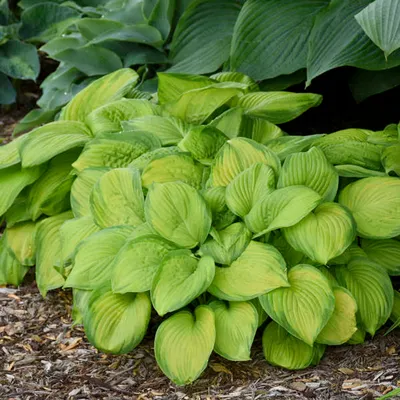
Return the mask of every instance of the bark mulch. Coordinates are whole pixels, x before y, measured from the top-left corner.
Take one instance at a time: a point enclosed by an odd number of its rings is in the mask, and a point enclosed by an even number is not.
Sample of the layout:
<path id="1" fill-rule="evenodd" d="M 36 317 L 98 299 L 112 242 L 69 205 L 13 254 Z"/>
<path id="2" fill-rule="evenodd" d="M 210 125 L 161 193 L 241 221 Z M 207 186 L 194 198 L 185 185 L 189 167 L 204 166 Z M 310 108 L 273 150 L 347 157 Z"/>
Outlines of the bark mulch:
<path id="1" fill-rule="evenodd" d="M 330 347 L 319 366 L 300 371 L 288 371 L 268 365 L 263 358 L 259 334 L 253 347 L 252 361 L 239 363 L 225 360 L 216 355 L 212 355 L 209 366 L 201 377 L 192 386 L 178 387 L 170 383 L 158 368 L 153 355 L 154 325 L 141 345 L 130 354 L 118 356 L 105 355 L 99 352 L 87 342 L 82 327 L 71 327 L 71 294 L 60 290 L 49 293 L 46 299 L 42 298 L 34 284 L 29 284 L 17 290 L 0 288 L 0 400 L 59 399 L 134 399 L 138 400 L 155 399 L 247 399 L 374 399 L 400 387 L 400 329 L 386 336 L 381 333 L 363 345 Z"/>

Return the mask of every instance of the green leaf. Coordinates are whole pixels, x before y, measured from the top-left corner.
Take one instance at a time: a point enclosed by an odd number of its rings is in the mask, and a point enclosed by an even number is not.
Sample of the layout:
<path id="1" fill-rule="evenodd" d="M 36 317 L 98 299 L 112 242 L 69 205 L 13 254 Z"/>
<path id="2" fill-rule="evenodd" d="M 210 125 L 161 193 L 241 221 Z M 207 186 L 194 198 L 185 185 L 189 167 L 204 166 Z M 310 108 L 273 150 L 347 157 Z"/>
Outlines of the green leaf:
<path id="1" fill-rule="evenodd" d="M 143 154 L 134 160 L 129 164 L 129 167 L 135 168 L 142 172 L 149 164 L 150 162 L 159 158 L 163 158 L 165 156 L 181 154 L 182 153 L 178 147 L 174 146 L 167 147 L 162 147 L 148 152 Z"/>
<path id="2" fill-rule="evenodd" d="M 76 22 L 76 26 L 81 34 L 86 40 L 90 41 L 95 38 L 102 34 L 119 29 L 123 28 L 124 24 L 118 21 L 105 18 L 83 18 Z"/>
<path id="3" fill-rule="evenodd" d="M 396 50 L 400 48 L 400 28 L 396 21 L 400 18 L 400 4 L 395 0 L 375 0 L 356 15 L 355 18 L 366 34 L 384 53 L 386 58 Z"/>
<path id="4" fill-rule="evenodd" d="M 236 137 L 241 136 L 242 132 L 241 127 L 244 117 L 244 110 L 239 107 L 230 108 L 218 116 L 210 122 L 210 125 L 218 129 L 231 139 Z"/>
<path id="5" fill-rule="evenodd" d="M 370 239 L 388 239 L 400 235 L 400 179 L 392 177 L 371 177 L 369 178 L 361 179 L 345 187 L 341 192 L 339 196 L 339 203 L 349 208 L 352 213 L 357 224 L 357 231 L 359 236 Z"/>
<path id="6" fill-rule="evenodd" d="M 78 48 L 86 44 L 86 40 L 82 36 L 78 34 L 68 35 L 59 37 L 55 37 L 47 42 L 47 43 L 40 47 L 40 50 L 46 53 L 51 57 L 65 50 L 74 48 Z M 59 69 L 65 69 L 65 68 L 69 69 L 71 67 L 67 66 L 59 66 Z M 89 18 L 85 18 L 80 21 L 84 21 Z M 46 82 L 47 77 L 44 82 Z M 57 73 L 57 70 L 54 72 Z M 52 74 L 48 75 L 51 76 Z"/>
<path id="7" fill-rule="evenodd" d="M 11 82 L 10 81 L 7 77 L 7 75 L 0 72 L 0 104 L 2 105 L 6 105 L 14 103 L 16 100 L 16 92 Z"/>
<path id="8" fill-rule="evenodd" d="M 207 290 L 214 278 L 215 270 L 214 260 L 208 256 L 201 257 L 200 259 L 195 258 L 189 250 L 175 250 L 166 255 L 162 260 L 157 271 L 154 276 L 151 288 L 151 299 L 153 306 L 159 315 L 163 316 L 169 312 L 176 311 L 187 305 Z"/>
<path id="9" fill-rule="evenodd" d="M 281 287 L 288 286 L 286 271 L 286 264 L 282 256 L 273 246 L 259 242 L 251 241 L 242 254 L 228 267 L 217 267 L 214 280 L 208 291 L 212 294 L 220 299 L 231 301 L 243 301 L 252 299 Z"/>
<path id="10" fill-rule="evenodd" d="M 284 132 L 276 125 L 263 118 L 255 117 L 245 114 L 243 114 L 240 127 L 240 132 L 239 136 L 249 137 L 259 143 L 266 145 L 272 140 L 279 137 L 283 136 Z"/>
<path id="11" fill-rule="evenodd" d="M 106 353 L 121 354 L 127 353 L 133 350 L 142 340 L 146 332 L 151 314 L 151 304 L 147 294 L 143 293 L 135 294 L 115 294 L 106 288 L 96 290 L 89 296 L 87 307 L 83 313 L 83 323 L 88 340 L 97 348 Z"/>
<path id="12" fill-rule="evenodd" d="M 211 213 L 205 201 L 196 189 L 184 183 L 178 182 L 172 182 L 163 184 L 155 183 L 149 190 L 145 204 L 145 212 L 146 220 L 156 232 L 166 239 L 171 241 L 181 247 L 188 248 L 193 248 L 204 242 L 207 237 L 211 227 Z"/>
<path id="13" fill-rule="evenodd" d="M 22 191 L 20 195 L 16 198 L 12 205 L 5 214 L 6 224 L 7 222 L 7 227 L 11 227 L 20 222 L 30 221 L 31 219 L 28 209 L 27 198 L 27 192 L 30 190 L 27 188 Z"/>
<path id="14" fill-rule="evenodd" d="M 385 148 L 382 152 L 382 163 L 384 167 L 387 174 L 390 174 L 392 171 L 400 177 L 400 144 L 396 144 Z"/>
<path id="15" fill-rule="evenodd" d="M 335 199 L 339 183 L 339 177 L 333 166 L 329 163 L 321 149 L 315 147 L 304 153 L 297 153 L 289 155 L 285 160 L 279 179 L 277 186 L 279 188 L 296 185 L 304 185 L 316 191 L 322 197 L 324 201 L 332 201 Z"/>
<path id="16" fill-rule="evenodd" d="M 154 5 L 154 0 L 144 0 L 144 11 L 147 5 L 148 6 L 147 11 L 148 23 L 156 28 L 160 31 L 165 41 L 168 38 L 171 28 L 175 11 L 176 4 L 175 0 L 157 0 Z"/>
<path id="17" fill-rule="evenodd" d="M 0 72 L 13 78 L 28 80 L 27 79 L 35 80 L 39 73 L 40 67 L 38 54 L 35 46 L 15 40 L 10 40 L 0 46 Z"/>
<path id="18" fill-rule="evenodd" d="M 155 355 L 158 364 L 165 375 L 178 385 L 184 385 L 192 382 L 197 379 L 207 366 L 208 360 L 214 347 L 216 335 L 215 320 L 214 313 L 210 307 L 202 305 L 195 309 L 194 315 L 188 311 L 181 311 L 170 317 L 162 323 L 157 330 L 154 347 Z"/>
<path id="19" fill-rule="evenodd" d="M 103 228 L 120 225 L 129 225 L 136 227 L 144 222 L 144 197 L 141 184 L 141 178 L 138 170 L 128 168 L 122 169 L 114 169 L 102 175 L 98 181 L 94 185 L 91 196 L 91 208 L 94 222 L 99 226 Z"/>
<path id="20" fill-rule="evenodd" d="M 219 82 L 234 82 L 246 84 L 248 86 L 248 90 L 246 91 L 258 91 L 259 89 L 257 82 L 255 80 L 248 76 L 239 72 L 235 72 L 229 71 L 231 72 L 221 72 L 211 75 L 210 78 L 215 80 Z"/>
<path id="21" fill-rule="evenodd" d="M 310 213 L 315 208 L 321 203 L 322 199 L 318 193 L 311 189 L 304 186 L 299 185 L 297 186 L 290 186 L 276 190 L 259 201 L 251 210 L 245 218 L 246 224 L 251 231 L 256 233 L 258 237 L 265 233 L 281 228 L 289 227 L 295 225 Z"/>
<path id="22" fill-rule="evenodd" d="M 29 112 L 19 121 L 15 127 L 13 132 L 13 136 L 25 131 L 30 130 L 37 127 L 52 121 L 56 113 L 56 110 L 52 110 L 34 109 Z"/>
<path id="23" fill-rule="evenodd" d="M 365 330 L 361 329 L 358 327 L 357 326 L 357 330 L 350 339 L 347 343 L 351 345 L 362 344 L 365 342 L 365 338 L 366 334 Z"/>
<path id="24" fill-rule="evenodd" d="M 291 74 L 287 75 L 280 75 L 274 78 L 265 80 L 259 83 L 260 91 L 280 91 L 285 90 L 290 87 L 296 85 L 305 81 L 306 79 L 306 68 L 297 71 Z"/>
<path id="25" fill-rule="evenodd" d="M 291 246 L 289 244 L 281 233 L 280 231 L 274 231 L 270 242 L 283 256 L 288 266 L 288 267 L 292 267 L 298 264 L 304 263 L 310 261 L 302 252 L 297 251 Z"/>
<path id="26" fill-rule="evenodd" d="M 17 164 L 21 161 L 18 149 L 19 145 L 23 141 L 25 137 L 23 136 L 15 139 L 8 143 L 0 146 L 0 170 Z"/>
<path id="27" fill-rule="evenodd" d="M 320 205 L 312 212 L 295 225 L 283 229 L 282 231 L 286 240 L 294 249 L 303 253 L 312 260 L 325 265 L 333 258 L 339 256 L 349 247 L 356 237 L 356 225 L 353 217 L 347 209 L 336 203 L 330 202 L 325 202 Z"/>
<path id="28" fill-rule="evenodd" d="M 246 361 L 250 360 L 250 351 L 258 326 L 258 314 L 256 309 L 251 302 L 235 302 L 213 301 L 209 305 L 213 310 L 215 315 L 216 335 L 214 350 L 216 353 L 229 360 L 236 361 Z"/>
<path id="29" fill-rule="evenodd" d="M 4 234 L 0 239 L 0 285 L 10 285 L 19 286 L 22 282 L 27 271 L 28 273 L 29 267 L 21 265 L 8 249 L 6 244 Z"/>
<path id="30" fill-rule="evenodd" d="M 387 176 L 386 173 L 379 171 L 372 170 L 362 167 L 356 165 L 346 164 L 344 165 L 338 165 L 334 166 L 335 170 L 336 170 L 340 177 L 359 178 L 365 178 L 369 177 L 378 176 L 382 177 Z"/>
<path id="31" fill-rule="evenodd" d="M 83 123 L 72 121 L 58 121 L 50 123 L 31 131 L 19 145 L 19 150 L 23 167 L 30 167 L 41 164 L 49 160 L 55 156 L 73 148 L 79 147 L 83 147 L 85 143 L 91 139 L 91 132 Z"/>
<path id="32" fill-rule="evenodd" d="M 357 303 L 358 307 L 357 319 L 363 328 L 373 336 L 378 329 L 387 321 L 391 313 L 393 305 L 393 290 L 390 278 L 387 273 L 383 268 L 371 261 L 365 258 L 356 258 L 346 266 L 335 268 L 335 274 L 340 285 L 348 289 L 354 297 Z"/>
<path id="33" fill-rule="evenodd" d="M 188 7 L 180 18 L 172 40 L 170 58 L 174 64 L 170 71 L 202 74 L 214 72 L 218 69 L 228 60 L 231 40 L 234 27 L 241 8 L 241 2 L 226 0 L 194 0 Z"/>
<path id="34" fill-rule="evenodd" d="M 396 290 L 394 290 L 394 301 L 392 310 L 390 318 L 392 322 L 396 323 L 399 320 L 400 316 L 400 292 Z"/>
<path id="35" fill-rule="evenodd" d="M 37 255 L 36 258 L 36 282 L 43 297 L 45 297 L 48 291 L 61 287 L 64 283 L 64 278 L 54 267 L 59 261 L 61 247 L 60 236 L 60 226 L 67 220 L 73 218 L 72 212 L 66 212 L 55 216 L 44 219 L 37 225 L 36 242 Z"/>
<path id="36" fill-rule="evenodd" d="M 334 310 L 335 302 L 335 298 L 328 281 L 320 271 L 316 268 L 306 264 L 300 264 L 290 269 L 288 273 L 288 278 L 290 286 L 277 289 L 260 297 L 260 302 L 267 313 L 274 321 L 278 323 L 291 334 L 311 346 L 312 346 L 318 336 L 331 317 Z"/>

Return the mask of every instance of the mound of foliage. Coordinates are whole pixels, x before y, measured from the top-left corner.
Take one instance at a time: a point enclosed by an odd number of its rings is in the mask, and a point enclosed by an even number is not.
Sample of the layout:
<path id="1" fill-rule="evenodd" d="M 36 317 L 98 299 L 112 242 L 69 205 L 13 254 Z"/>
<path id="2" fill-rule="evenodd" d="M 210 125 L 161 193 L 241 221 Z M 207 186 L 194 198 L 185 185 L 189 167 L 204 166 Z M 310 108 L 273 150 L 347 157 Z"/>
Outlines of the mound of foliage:
<path id="1" fill-rule="evenodd" d="M 119 354 L 134 350 L 146 333 L 153 309 L 163 319 L 155 335 L 155 355 L 160 368 L 173 382 L 184 385 L 195 380 L 205 368 L 212 350 L 230 360 L 247 361 L 257 329 L 264 325 L 263 346 L 265 357 L 270 364 L 297 370 L 319 362 L 327 345 L 363 342 L 366 334 L 372 335 L 390 319 L 399 321 L 400 295 L 393 290 L 390 275 L 400 275 L 400 146 L 398 126 L 390 125 L 381 131 L 354 129 L 302 137 L 286 135 L 277 125 L 290 121 L 321 102 L 321 96 L 309 93 L 263 92 L 251 78 L 239 73 L 220 73 L 209 77 L 160 73 L 158 91 L 149 99 L 128 99 L 140 77 L 131 69 L 121 69 L 90 84 L 64 107 L 58 120 L 38 128 L 0 148 L 0 213 L 8 225 L 0 242 L 0 284 L 19 284 L 30 266 L 36 265 L 36 280 L 43 297 L 50 290 L 61 287 L 73 289 L 75 323 L 82 323 L 89 341 L 101 351 Z"/>

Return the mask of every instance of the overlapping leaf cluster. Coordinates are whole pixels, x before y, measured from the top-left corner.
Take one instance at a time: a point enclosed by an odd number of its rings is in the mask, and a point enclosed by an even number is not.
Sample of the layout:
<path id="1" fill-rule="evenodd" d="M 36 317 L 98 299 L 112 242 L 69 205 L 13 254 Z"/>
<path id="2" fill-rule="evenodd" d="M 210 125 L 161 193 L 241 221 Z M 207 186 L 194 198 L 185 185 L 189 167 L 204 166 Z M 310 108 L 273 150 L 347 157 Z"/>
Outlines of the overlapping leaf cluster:
<path id="1" fill-rule="evenodd" d="M 139 344 L 146 332 L 153 308 L 163 319 L 155 338 L 155 355 L 163 372 L 178 385 L 192 382 L 202 373 L 213 350 L 229 360 L 248 361 L 255 332 L 270 317 L 263 334 L 264 355 L 269 363 L 292 369 L 304 368 L 320 360 L 326 345 L 363 342 L 366 333 L 373 335 L 391 317 L 396 321 L 399 317 L 400 297 L 393 289 L 389 275 L 400 275 L 400 147 L 398 127 L 394 124 L 379 132 L 355 129 L 304 137 L 287 135 L 277 126 L 320 104 L 320 95 L 260 91 L 253 79 L 238 73 L 220 73 L 209 78 L 193 75 L 159 74 L 159 91 L 151 100 L 126 98 L 139 79 L 133 70 L 122 69 L 93 82 L 62 109 L 59 120 L 40 127 L 0 149 L 0 213 L 8 224 L 0 243 L 0 283 L 19 284 L 30 265 L 36 264 L 36 280 L 42 295 L 57 287 L 73 288 L 75 323 L 83 323 L 87 337 L 100 350 L 113 353 L 129 352 Z"/>

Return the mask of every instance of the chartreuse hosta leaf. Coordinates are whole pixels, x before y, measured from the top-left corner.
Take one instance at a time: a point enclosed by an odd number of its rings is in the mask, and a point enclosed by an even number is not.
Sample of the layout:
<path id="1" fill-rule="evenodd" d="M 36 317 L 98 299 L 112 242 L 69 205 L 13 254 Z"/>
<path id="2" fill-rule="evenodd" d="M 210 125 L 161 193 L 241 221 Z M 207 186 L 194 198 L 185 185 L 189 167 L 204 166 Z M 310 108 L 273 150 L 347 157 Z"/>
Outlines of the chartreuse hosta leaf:
<path id="1" fill-rule="evenodd" d="M 197 189 L 201 189 L 203 179 L 204 167 L 186 153 L 179 153 L 156 157 L 147 164 L 142 173 L 142 186 L 148 189 L 154 183 L 163 183 L 180 181 L 190 185 Z"/>
<path id="2" fill-rule="evenodd" d="M 120 225 L 125 225 L 138 226 L 144 222 L 144 197 L 142 189 L 140 173 L 138 170 L 130 168 L 117 168 L 105 173 L 95 184 L 92 191 L 90 200 L 92 213 L 94 222 L 102 228 Z"/>
<path id="3" fill-rule="evenodd" d="M 43 214 L 50 215 L 55 215 L 70 208 L 70 200 L 69 195 L 73 181 L 75 177 L 71 174 L 72 168 L 72 163 L 79 157 L 79 152 L 74 149 L 67 152 L 60 154 L 50 161 L 47 171 L 37 180 L 29 190 L 28 203 L 28 208 L 31 218 L 35 221 Z"/>
<path id="4" fill-rule="evenodd" d="M 177 247 L 163 238 L 153 234 L 147 234 L 131 239 L 125 243 L 113 261 L 111 283 L 112 281 L 112 289 L 114 293 L 139 292 L 149 291 L 152 286 L 153 279 L 164 257 L 171 251 L 177 249 Z"/>
<path id="5" fill-rule="evenodd" d="M 212 212 L 212 224 L 215 229 L 220 230 L 225 228 L 233 223 L 236 219 L 236 215 L 231 212 L 226 205 L 225 192 L 226 191 L 225 187 L 220 186 L 216 187 L 205 189 L 202 194 Z"/>
<path id="6" fill-rule="evenodd" d="M 260 297 L 260 301 L 263 307 L 269 316 L 283 327 L 291 334 L 311 346 L 312 346 L 318 336 L 331 317 L 335 306 L 335 298 L 329 283 L 323 274 L 316 268 L 306 264 L 300 264 L 290 269 L 288 275 L 289 287 L 285 287 L 279 288 Z"/>
<path id="7" fill-rule="evenodd" d="M 102 167 L 100 168 L 89 168 L 82 171 L 72 185 L 71 190 L 71 208 L 75 216 L 76 217 L 91 216 L 91 211 L 90 198 L 92 190 L 95 184 L 110 168 L 106 167 Z"/>
<path id="8" fill-rule="evenodd" d="M 250 139 L 244 138 L 235 138 L 228 141 L 217 154 L 212 165 L 212 169 L 210 179 L 211 186 L 227 186 L 237 175 L 253 165 L 257 163 L 262 163 L 271 167 L 276 175 L 279 176 L 281 167 L 280 162 L 276 154 L 263 145 L 260 144 Z"/>
<path id="9" fill-rule="evenodd" d="M 215 272 L 215 267 L 214 260 L 208 256 L 201 257 L 200 259 L 195 258 L 189 250 L 175 250 L 166 255 L 160 264 L 158 269 L 154 277 L 151 288 L 151 298 L 153 306 L 159 315 L 164 316 L 166 313 L 175 311 L 185 306 L 207 290 L 214 278 Z"/>
<path id="10" fill-rule="evenodd" d="M 38 223 L 36 235 L 36 281 L 41 294 L 45 297 L 49 290 L 55 289 L 61 287 L 64 283 L 64 277 L 53 267 L 59 262 L 61 246 L 60 233 L 60 228 L 65 221 L 73 218 L 72 212 L 68 211 L 59 215 L 47 218 Z"/>
<path id="11" fill-rule="evenodd" d="M 33 168 L 23 168 L 18 164 L 13 166 L 0 170 L 0 184 L 1 188 L 0 205 L 0 216 L 2 216 L 12 205 L 23 189 L 37 180 L 45 170 L 45 165 L 32 167 Z"/>
<path id="12" fill-rule="evenodd" d="M 236 302 L 212 301 L 209 305 L 213 310 L 215 315 L 216 335 L 214 350 L 216 353 L 229 360 L 236 361 L 246 361 L 251 359 L 250 354 L 251 348 L 258 326 L 258 314 L 256 309 L 251 302 Z"/>
<path id="13" fill-rule="evenodd" d="M 237 175 L 228 185 L 226 189 L 226 203 L 230 210 L 235 214 L 243 218 L 249 213 L 254 206 L 256 204 L 275 189 L 275 173 L 271 167 L 262 163 L 253 164 L 253 165 Z"/>
<path id="14" fill-rule="evenodd" d="M 366 334 L 365 330 L 361 329 L 358 327 L 357 326 L 357 330 L 349 340 L 347 343 L 351 345 L 362 344 L 365 342 L 365 338 Z"/>
<path id="15" fill-rule="evenodd" d="M 29 270 L 29 266 L 24 266 L 20 263 L 18 261 L 9 250 L 5 241 L 5 236 L 3 235 L 0 239 L 0 285 L 10 285 L 19 286 L 28 270 Z"/>
<path id="16" fill-rule="evenodd" d="M 207 240 L 200 248 L 202 254 L 211 256 L 217 264 L 229 265 L 237 259 L 247 247 L 250 242 L 252 235 L 243 222 L 238 222 L 229 226 L 223 230 L 219 231 L 216 238 Z"/>
<path id="17" fill-rule="evenodd" d="M 142 172 L 152 160 L 166 156 L 171 155 L 175 155 L 183 152 L 176 146 L 169 146 L 167 147 L 161 147 L 143 154 L 131 162 L 129 166 L 140 170 Z"/>
<path id="18" fill-rule="evenodd" d="M 26 136 L 20 136 L 9 143 L 5 145 L 0 146 L 0 169 L 6 168 L 13 165 L 17 164 L 21 161 L 18 149 L 20 145 L 20 143 L 24 140 Z"/>
<path id="19" fill-rule="evenodd" d="M 309 214 L 312 210 L 318 206 L 322 199 L 318 193 L 306 186 L 298 185 L 296 186 L 291 186 L 276 190 L 262 199 L 252 208 L 250 212 L 245 218 L 246 224 L 250 230 L 260 236 L 265 233 L 272 231 L 276 229 L 288 227 L 296 224 Z"/>
<path id="20" fill-rule="evenodd" d="M 361 179 L 345 187 L 341 192 L 339 196 L 339 203 L 349 208 L 353 215 L 356 222 L 358 235 L 364 238 L 373 239 L 385 239 L 392 238 L 400 234 L 400 179 L 393 177 L 371 177 L 369 178 Z"/>
<path id="21" fill-rule="evenodd" d="M 322 203 L 322 204 L 295 225 L 285 228 L 282 231 L 287 241 L 294 249 L 303 253 L 312 260 L 325 265 L 333 258 L 341 254 L 349 247 L 356 237 L 356 227 L 354 219 L 351 214 L 347 209 L 336 203 L 331 202 Z"/>
<path id="22" fill-rule="evenodd" d="M 151 304 L 147 293 L 139 293 L 115 294 L 106 287 L 95 290 L 91 293 L 83 312 L 83 323 L 88 340 L 96 347 L 102 351 L 107 353 L 120 354 L 127 353 L 134 349 L 142 340 L 147 330 L 151 314 Z"/>
<path id="23" fill-rule="evenodd" d="M 128 238 L 133 232 L 134 228 L 127 226 L 118 226 L 104 229 L 91 235 L 81 242 L 75 253 L 73 260 L 73 268 L 65 283 L 64 287 L 69 287 L 88 290 L 99 288 L 110 281 L 112 274 L 112 262 L 119 251 L 123 246 Z"/>
<path id="24" fill-rule="evenodd" d="M 241 136 L 241 127 L 244 116 L 244 110 L 240 107 L 234 107 L 230 108 L 221 114 L 211 121 L 209 125 L 214 127 L 218 129 L 225 134 L 228 138 L 232 139 L 236 137 Z"/>
<path id="25" fill-rule="evenodd" d="M 362 249 L 354 242 L 339 256 L 331 260 L 329 264 L 334 265 L 345 265 L 349 263 L 352 259 L 360 257 L 363 258 L 368 258 L 368 257 L 364 250 Z"/>
<path id="26" fill-rule="evenodd" d="M 239 72 L 230 71 L 228 72 L 222 72 L 216 73 L 210 76 L 210 79 L 213 79 L 219 82 L 236 82 L 244 84 L 248 86 L 248 90 L 246 91 L 258 91 L 259 89 L 257 82 L 250 77 L 244 74 Z"/>
<path id="27" fill-rule="evenodd" d="M 176 384 L 183 385 L 190 383 L 197 379 L 207 366 L 208 360 L 211 354 L 215 344 L 216 335 L 215 318 L 214 313 L 210 307 L 205 305 L 201 305 L 196 308 L 193 315 L 190 311 L 182 311 L 175 314 L 162 322 L 157 331 L 155 338 L 154 350 L 157 362 L 164 374 Z"/>
<path id="28" fill-rule="evenodd" d="M 146 220 L 157 233 L 166 239 L 176 243 L 179 247 L 192 248 L 204 242 L 207 237 L 211 227 L 211 212 L 204 199 L 197 190 L 187 184 L 180 182 L 170 182 L 161 184 L 157 183 L 150 187 L 145 204 L 145 214 Z"/>
<path id="29" fill-rule="evenodd" d="M 126 168 L 130 163 L 141 155 L 149 151 L 159 148 L 161 144 L 158 138 L 150 133 L 140 132 L 121 132 L 123 133 L 105 134 L 89 142 L 85 147 L 83 152 L 73 166 L 79 173 L 87 168 L 99 167 Z"/>
<path id="30" fill-rule="evenodd" d="M 254 299 L 250 300 L 253 305 L 257 311 L 258 317 L 258 327 L 260 327 L 268 318 L 268 316 L 263 308 L 262 307 L 258 297 Z"/>
<path id="31" fill-rule="evenodd" d="M 319 343 L 329 345 L 339 345 L 348 341 L 354 334 L 357 330 L 357 323 L 356 319 L 357 305 L 356 301 L 350 292 L 343 287 L 337 286 L 332 289 L 335 297 L 335 307 L 331 317 L 323 329 L 319 334 L 316 340 Z"/>
<path id="32" fill-rule="evenodd" d="M 71 326 L 79 325 L 83 324 L 83 314 L 87 308 L 88 302 L 93 291 L 76 289 L 73 289 L 72 292 L 73 296 L 73 300 L 71 312 L 71 316 L 73 321 L 73 325 Z"/>
<path id="33" fill-rule="evenodd" d="M 302 93 L 302 94 L 286 92 L 257 92 L 255 93 L 248 93 L 238 98 L 237 105 L 243 108 L 247 115 L 264 118 L 270 122 L 276 124 L 287 122 L 297 117 L 312 107 L 318 106 L 322 100 L 322 96 L 310 93 Z"/>
<path id="34" fill-rule="evenodd" d="M 385 175 L 387 174 L 382 171 L 371 170 L 360 166 L 348 164 L 343 164 L 345 165 L 338 165 L 334 166 L 334 167 L 339 175 L 341 177 L 360 178 L 364 178 L 376 176 L 387 176 Z"/>
<path id="35" fill-rule="evenodd" d="M 334 269 L 324 266 L 319 266 L 318 268 L 321 273 L 326 277 L 330 284 L 332 288 L 334 288 L 339 285 L 334 275 Z"/>
<path id="36" fill-rule="evenodd" d="M 382 152 L 382 163 L 385 170 L 388 174 L 393 172 L 399 176 L 400 178 L 400 144 L 396 144 L 385 148 Z"/>
<path id="37" fill-rule="evenodd" d="M 156 114 L 156 107 L 157 106 L 146 100 L 140 99 L 122 99 L 109 103 L 97 108 L 88 115 L 85 121 L 95 136 L 109 132 L 118 132 L 122 130 L 122 121 L 127 121 L 135 118 Z"/>
<path id="38" fill-rule="evenodd" d="M 55 156 L 68 150 L 77 147 L 82 147 L 91 140 L 92 134 L 84 123 L 73 121 L 56 121 L 35 129 L 29 133 L 19 145 L 19 150 L 23 167 L 32 167 L 43 163 L 49 160 Z"/>
<path id="39" fill-rule="evenodd" d="M 390 278 L 385 270 L 377 264 L 366 258 L 355 258 L 346 266 L 342 266 L 335 268 L 336 277 L 340 285 L 348 289 L 356 300 L 358 307 L 357 319 L 363 329 L 372 335 L 388 320 L 393 306 L 393 290 Z"/>
<path id="40" fill-rule="evenodd" d="M 287 278 L 285 261 L 282 256 L 273 246 L 259 242 L 251 241 L 242 254 L 228 267 L 217 267 L 214 280 L 208 290 L 212 294 L 220 299 L 231 301 L 243 301 L 252 299 L 269 292 L 273 291 L 278 288 L 289 286 Z"/>
<path id="41" fill-rule="evenodd" d="M 97 79 L 75 96 L 62 111 L 60 119 L 65 120 L 72 120 L 84 122 L 87 116 L 90 112 L 103 105 L 121 98 L 130 91 L 133 86 L 135 86 L 140 76 L 132 69 L 127 68 L 125 69 L 121 69 Z"/>
<path id="42" fill-rule="evenodd" d="M 327 160 L 322 150 L 315 147 L 304 153 L 297 153 L 290 155 L 286 158 L 279 177 L 278 188 L 296 185 L 303 185 L 309 187 L 317 192 L 326 201 L 333 201 L 337 192 L 339 181 L 339 177 L 333 166 Z"/>
<path id="43" fill-rule="evenodd" d="M 294 249 L 286 240 L 280 231 L 275 231 L 271 237 L 270 242 L 283 256 L 288 266 L 292 267 L 298 264 L 305 263 L 307 258 L 303 253 Z"/>
<path id="44" fill-rule="evenodd" d="M 361 239 L 361 246 L 362 250 L 366 253 L 367 257 L 384 268 L 388 274 L 393 276 L 400 275 L 400 242 L 392 239 L 380 240 L 375 240 Z"/>
<path id="45" fill-rule="evenodd" d="M 399 322 L 400 316 L 400 292 L 396 290 L 394 290 L 394 301 L 392 311 L 390 317 L 391 321 L 394 323 L 395 323 Z"/>
<path id="46" fill-rule="evenodd" d="M 240 136 L 248 137 L 254 140 L 259 143 L 267 145 L 268 141 L 281 137 L 285 134 L 284 133 L 281 128 L 265 119 L 251 116 L 246 114 L 243 114 L 240 127 Z"/>

